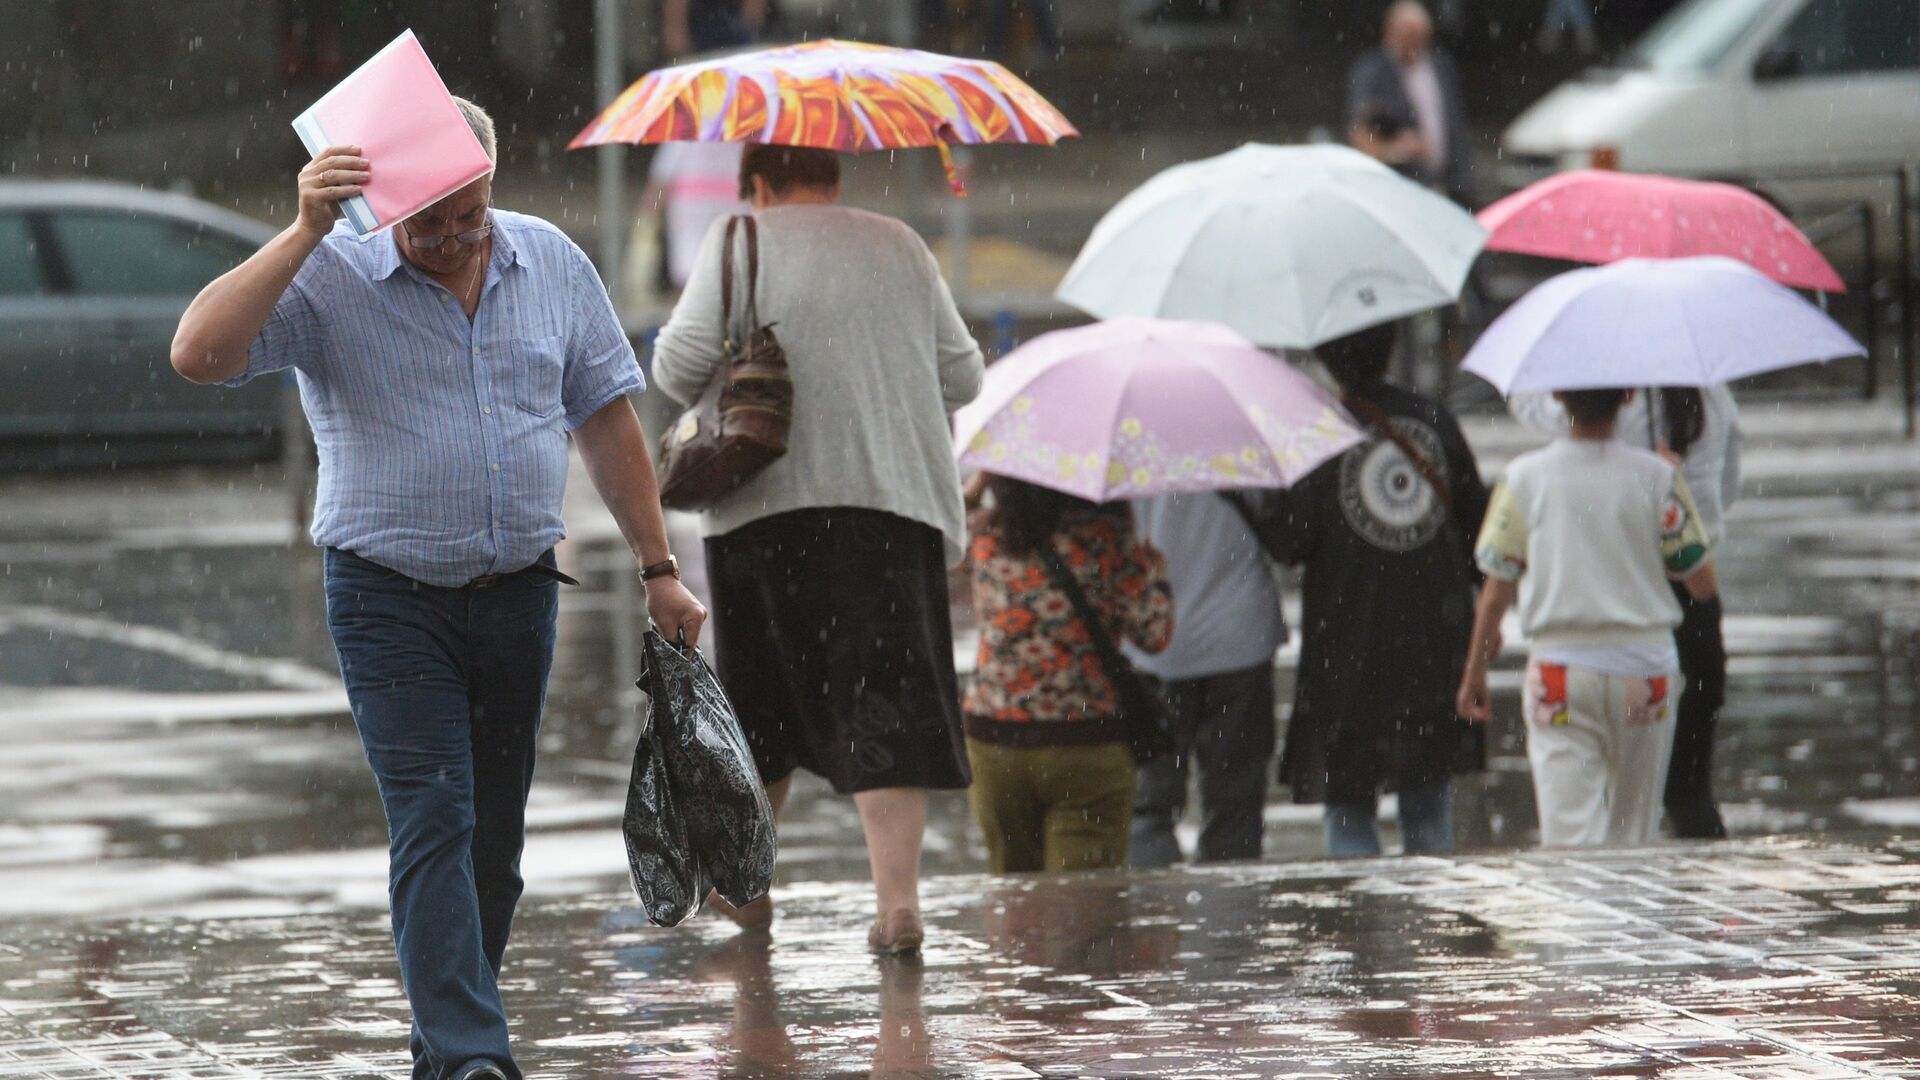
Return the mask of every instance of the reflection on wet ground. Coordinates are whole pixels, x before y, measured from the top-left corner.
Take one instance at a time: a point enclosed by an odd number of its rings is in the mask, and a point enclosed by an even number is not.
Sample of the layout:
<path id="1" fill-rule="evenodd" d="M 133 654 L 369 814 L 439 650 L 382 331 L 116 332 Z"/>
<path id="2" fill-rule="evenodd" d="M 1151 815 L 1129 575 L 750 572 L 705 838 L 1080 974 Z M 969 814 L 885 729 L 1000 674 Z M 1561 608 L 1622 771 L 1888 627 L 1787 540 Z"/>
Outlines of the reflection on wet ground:
<path id="1" fill-rule="evenodd" d="M 1914 913 L 1920 894 L 1920 844 L 1889 838 L 1848 843 L 1777 840 L 1620 852 L 1245 865 L 1164 874 L 940 878 L 928 883 L 929 946 L 923 961 L 878 961 L 864 951 L 865 889 L 850 882 L 783 889 L 774 936 L 736 935 L 706 916 L 676 931 L 646 927 L 625 895 L 539 900 L 526 908 L 503 983 L 528 1077 L 842 1075 L 1013 1077 L 1249 1076 L 1798 1078 L 1909 1075 L 1920 1066 Z M 223 920 L 163 919 L 23 935 L 0 945 L 0 1078 L 373 1077 L 404 1075 L 405 1003 L 394 980 L 383 917 L 365 913 Z"/>

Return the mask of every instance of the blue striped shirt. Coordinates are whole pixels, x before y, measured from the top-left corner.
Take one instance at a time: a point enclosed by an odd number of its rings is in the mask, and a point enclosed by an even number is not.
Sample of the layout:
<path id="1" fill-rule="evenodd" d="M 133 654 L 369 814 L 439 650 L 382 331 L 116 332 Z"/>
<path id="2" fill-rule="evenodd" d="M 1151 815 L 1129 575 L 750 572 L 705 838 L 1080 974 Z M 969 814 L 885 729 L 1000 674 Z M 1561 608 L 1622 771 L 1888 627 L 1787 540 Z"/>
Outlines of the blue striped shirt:
<path id="1" fill-rule="evenodd" d="M 480 575 L 523 569 L 565 535 L 561 512 L 569 460 L 567 433 L 622 395 L 644 390 L 644 379 L 598 275 L 583 252 L 557 228 L 535 217 L 495 210 L 492 253 L 476 315 L 470 322 L 455 295 L 405 262 L 390 234 L 359 238 L 343 221 L 308 258 L 250 348 L 248 369 L 228 385 L 291 366 L 319 449 L 318 491 L 311 535 L 317 544 L 340 548 L 431 585 L 460 585 Z"/>

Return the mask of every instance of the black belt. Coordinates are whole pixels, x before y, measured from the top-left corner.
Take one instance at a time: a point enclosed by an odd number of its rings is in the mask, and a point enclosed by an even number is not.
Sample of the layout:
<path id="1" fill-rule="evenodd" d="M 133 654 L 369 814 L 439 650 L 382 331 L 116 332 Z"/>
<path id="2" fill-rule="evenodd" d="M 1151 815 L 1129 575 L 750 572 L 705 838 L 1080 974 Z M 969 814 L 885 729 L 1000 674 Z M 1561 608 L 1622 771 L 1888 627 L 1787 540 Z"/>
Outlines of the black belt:
<path id="1" fill-rule="evenodd" d="M 525 574 L 531 574 L 549 579 L 567 585 L 578 586 L 581 582 L 552 566 L 537 562 L 517 571 L 482 575 L 458 587 L 468 589 L 484 589 L 493 587 L 517 576 Z"/>

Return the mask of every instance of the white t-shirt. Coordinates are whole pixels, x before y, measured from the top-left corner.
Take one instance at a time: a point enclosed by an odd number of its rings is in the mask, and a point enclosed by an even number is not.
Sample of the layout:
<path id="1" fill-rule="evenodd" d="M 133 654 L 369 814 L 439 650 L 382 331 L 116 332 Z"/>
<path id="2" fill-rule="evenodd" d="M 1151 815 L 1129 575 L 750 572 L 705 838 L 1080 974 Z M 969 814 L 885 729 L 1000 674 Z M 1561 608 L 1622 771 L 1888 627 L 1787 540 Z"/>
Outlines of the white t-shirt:
<path id="1" fill-rule="evenodd" d="M 1242 516 L 1217 492 L 1157 496 L 1134 502 L 1135 533 L 1166 554 L 1168 582 L 1174 601 L 1174 633 L 1166 650 L 1150 655 L 1128 645 L 1125 650 L 1137 668 L 1165 680 L 1189 679 L 1235 671 L 1272 661 L 1275 652 L 1288 638 L 1278 590 L 1268 561 Z"/>
<path id="2" fill-rule="evenodd" d="M 1705 417 L 1704 430 L 1682 459 L 1681 469 L 1712 546 L 1719 547 L 1726 538 L 1725 515 L 1738 497 L 1741 472 L 1739 412 L 1733 393 L 1724 383 L 1702 388 Z M 1565 409 L 1549 392 L 1516 393 L 1508 402 L 1513 417 L 1543 434 L 1563 436 L 1569 432 Z M 1655 429 L 1650 428 L 1647 412 L 1648 393 L 1641 391 L 1622 407 L 1616 422 L 1617 437 L 1630 445 L 1651 450 L 1656 449 Z"/>
<path id="3" fill-rule="evenodd" d="M 1536 658 L 1626 676 L 1657 676 L 1678 668 L 1672 633 L 1682 615 L 1668 583 L 1669 574 L 1685 575 L 1701 567 L 1708 555 L 1708 538 L 1679 471 L 1657 455 L 1619 442 L 1564 438 L 1513 460 L 1493 497 L 1475 550 L 1478 563 L 1490 577 L 1520 582 L 1520 616 Z"/>

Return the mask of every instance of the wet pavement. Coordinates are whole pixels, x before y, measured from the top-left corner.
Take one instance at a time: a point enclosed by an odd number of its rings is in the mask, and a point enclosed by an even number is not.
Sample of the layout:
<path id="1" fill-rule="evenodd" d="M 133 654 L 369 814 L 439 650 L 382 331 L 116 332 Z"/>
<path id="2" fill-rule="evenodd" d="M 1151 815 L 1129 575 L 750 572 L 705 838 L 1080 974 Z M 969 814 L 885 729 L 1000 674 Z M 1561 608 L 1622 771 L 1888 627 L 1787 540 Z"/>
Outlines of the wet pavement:
<path id="1" fill-rule="evenodd" d="M 1920 843 L 1889 838 L 1874 842 L 1754 841 L 1642 851 L 1247 865 L 1161 874 L 937 878 L 927 885 L 929 944 L 921 960 L 875 960 L 863 947 L 864 889 L 851 882 L 786 888 L 773 936 L 739 935 L 705 917 L 675 931 L 646 927 L 624 894 L 532 902 L 524 911 L 503 985 L 528 1077 L 846 1075 L 1007 1077 L 1502 1077 L 1829 1078 L 1920 1073 L 1915 902 L 1920 899 Z M 383 918 L 364 913 L 272 918 L 137 921 L 81 932 L 34 932 L 0 944 L 0 1077 L 26 1079 L 402 1076 L 407 1010 L 393 977 Z"/>
<path id="2" fill-rule="evenodd" d="M 626 899 L 618 820 L 634 733 L 629 668 L 640 598 L 612 525 L 576 468 L 561 563 L 588 584 L 563 596 L 561 638 L 530 818 L 529 899 L 511 979 L 528 1062 L 543 1076 L 841 1074 L 919 1066 L 936 1075 L 1230 1075 L 1851 1076 L 1913 1073 L 1912 910 L 1920 859 L 1900 831 L 1920 828 L 1913 668 L 1920 605 L 1920 459 L 1890 408 L 1852 403 L 1782 405 L 1748 400 L 1747 478 L 1722 561 L 1733 662 L 1717 782 L 1739 845 L 1576 857 L 1510 854 L 1533 843 L 1531 790 L 1515 715 L 1519 634 L 1510 626 L 1488 772 L 1461 784 L 1456 829 L 1475 854 L 1447 861 L 1272 865 L 1159 876 L 988 880 L 962 797 L 936 796 L 926 858 L 934 945 L 922 967 L 877 965 L 862 952 L 865 858 L 852 805 L 803 780 L 782 829 L 781 928 L 768 952 L 708 924 L 670 933 L 643 928 Z M 318 560 L 297 534 L 279 469 L 265 466 L 0 479 L 0 1051 L 0 1077 L 397 1076 L 402 1011 L 384 929 L 384 823 L 340 691 L 319 607 Z M 1270 859 L 1318 857 L 1317 807 L 1293 807 L 1276 787 L 1267 808 Z M 1466 426 L 1490 473 L 1534 440 L 1506 421 L 1480 416 Z M 676 546 L 699 578 L 690 521 L 678 519 Z M 1292 647 L 1276 668 L 1289 699 Z"/>

